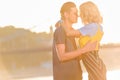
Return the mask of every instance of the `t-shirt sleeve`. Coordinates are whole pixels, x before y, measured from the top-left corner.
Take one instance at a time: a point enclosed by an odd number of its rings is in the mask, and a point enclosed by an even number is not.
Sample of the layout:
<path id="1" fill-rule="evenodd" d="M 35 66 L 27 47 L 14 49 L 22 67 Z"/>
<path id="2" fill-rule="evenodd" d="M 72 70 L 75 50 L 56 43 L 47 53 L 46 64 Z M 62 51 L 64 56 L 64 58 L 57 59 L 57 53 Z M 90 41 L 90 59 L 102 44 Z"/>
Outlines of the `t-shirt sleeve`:
<path id="1" fill-rule="evenodd" d="M 97 27 L 95 26 L 85 26 L 83 27 L 79 29 L 78 29 L 83 36 L 91 36 L 95 35 L 97 31 Z"/>
<path id="2" fill-rule="evenodd" d="M 59 29 L 57 30 L 56 30 L 54 34 L 56 35 L 54 35 L 55 39 L 55 43 L 58 44 L 65 44 L 65 34 L 63 30 Z"/>

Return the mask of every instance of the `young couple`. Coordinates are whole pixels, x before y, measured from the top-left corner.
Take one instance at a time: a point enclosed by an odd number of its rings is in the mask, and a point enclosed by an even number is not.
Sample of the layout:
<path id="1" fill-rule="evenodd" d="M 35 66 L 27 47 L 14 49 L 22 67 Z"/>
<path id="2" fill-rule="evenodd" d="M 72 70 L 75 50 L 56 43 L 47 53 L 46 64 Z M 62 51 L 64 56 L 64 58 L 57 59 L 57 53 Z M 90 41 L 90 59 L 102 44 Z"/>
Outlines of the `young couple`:
<path id="1" fill-rule="evenodd" d="M 67 2 L 63 4 L 60 11 L 61 17 L 61 21 L 57 22 L 56 27 L 56 29 L 54 33 L 53 46 L 53 79 L 56 80 L 82 80 L 82 72 L 80 62 L 81 59 L 88 73 L 88 76 L 89 80 L 106 80 L 106 69 L 105 65 L 98 55 L 99 45 L 100 45 L 100 41 L 103 35 L 103 32 L 101 24 L 102 22 L 102 18 L 97 7 L 93 2 L 89 1 L 80 5 L 79 10 L 80 8 L 80 16 L 81 20 L 84 25 L 85 26 L 81 28 L 77 30 L 76 30 L 72 28 L 72 24 L 76 23 L 78 18 L 78 11 L 76 7 L 75 3 L 71 2 Z M 79 42 L 80 48 L 77 48 L 75 41 L 75 37 L 79 37 Z"/>

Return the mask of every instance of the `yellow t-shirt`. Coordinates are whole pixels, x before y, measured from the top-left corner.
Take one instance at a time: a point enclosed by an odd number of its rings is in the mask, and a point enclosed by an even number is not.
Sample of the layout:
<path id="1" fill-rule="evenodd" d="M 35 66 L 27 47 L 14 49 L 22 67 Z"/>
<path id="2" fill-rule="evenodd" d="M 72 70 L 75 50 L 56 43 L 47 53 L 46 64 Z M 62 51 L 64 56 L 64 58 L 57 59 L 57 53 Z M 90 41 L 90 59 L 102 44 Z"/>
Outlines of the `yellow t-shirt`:
<path id="1" fill-rule="evenodd" d="M 84 47 L 87 43 L 87 42 L 92 41 L 92 42 L 97 41 L 96 51 L 97 50 L 99 49 L 99 44 L 101 40 L 103 35 L 103 31 L 100 30 L 100 26 L 98 26 L 98 28 L 96 29 L 98 29 L 95 35 L 91 36 L 85 35 L 87 36 L 80 36 L 79 43 L 80 47 Z"/>

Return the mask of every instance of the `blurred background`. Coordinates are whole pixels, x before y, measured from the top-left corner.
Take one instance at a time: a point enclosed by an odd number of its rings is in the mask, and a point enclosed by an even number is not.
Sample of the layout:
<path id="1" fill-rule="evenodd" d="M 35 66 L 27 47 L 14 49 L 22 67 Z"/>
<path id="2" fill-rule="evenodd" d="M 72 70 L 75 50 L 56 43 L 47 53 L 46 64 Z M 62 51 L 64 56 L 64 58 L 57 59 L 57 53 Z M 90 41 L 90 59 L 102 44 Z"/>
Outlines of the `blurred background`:
<path id="1" fill-rule="evenodd" d="M 70 1 L 75 2 L 79 9 L 79 5 L 88 0 L 52 0 L 54 1 L 48 0 L 41 1 L 37 0 L 4 0 L 0 0 L 0 12 L 1 10 L 0 19 L 0 79 L 5 80 L 53 80 L 52 77 L 52 54 L 51 49 L 52 51 L 52 45 L 53 35 L 55 28 L 55 24 L 60 18 L 60 14 L 59 12 L 60 8 L 64 2 Z M 112 1 L 98 0 L 90 0 L 92 1 L 97 4 L 97 5 L 100 10 L 103 17 L 103 24 L 104 36 L 102 40 L 100 50 L 99 52 L 100 56 L 103 60 L 107 68 L 108 72 L 108 80 L 118 80 L 120 77 L 118 76 L 120 73 L 120 60 L 119 62 L 120 56 L 120 40 L 119 33 L 120 35 L 119 27 L 120 25 L 118 21 L 119 21 L 120 17 L 118 9 L 120 6 L 117 0 Z M 83 26 L 79 18 L 77 23 L 72 26 L 76 29 L 77 29 Z M 85 74 L 84 75 L 84 80 L 88 79 L 87 78 L 87 74 L 85 69 L 83 65 L 82 66 L 83 70 Z M 82 64 L 81 60 L 80 63 Z"/>

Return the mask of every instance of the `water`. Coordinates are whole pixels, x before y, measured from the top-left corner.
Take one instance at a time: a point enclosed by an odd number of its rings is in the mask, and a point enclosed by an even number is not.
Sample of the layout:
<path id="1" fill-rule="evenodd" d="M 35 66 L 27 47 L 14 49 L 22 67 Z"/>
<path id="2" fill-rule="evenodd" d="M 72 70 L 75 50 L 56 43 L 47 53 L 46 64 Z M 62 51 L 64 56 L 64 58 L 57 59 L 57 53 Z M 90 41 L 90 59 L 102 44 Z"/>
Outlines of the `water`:
<path id="1" fill-rule="evenodd" d="M 108 71 L 107 74 L 107 80 L 120 80 L 120 70 L 116 70 L 112 71 Z M 53 80 L 53 76 L 50 76 L 46 77 L 41 77 L 31 78 L 23 79 L 19 79 L 20 80 Z M 83 80 L 88 80 L 87 74 L 88 75 L 87 73 L 83 73 Z M 17 79 L 17 80 L 18 80 L 18 79 Z"/>

